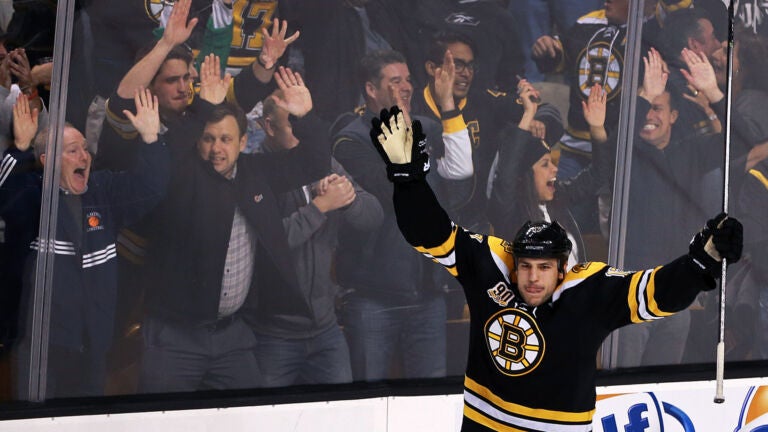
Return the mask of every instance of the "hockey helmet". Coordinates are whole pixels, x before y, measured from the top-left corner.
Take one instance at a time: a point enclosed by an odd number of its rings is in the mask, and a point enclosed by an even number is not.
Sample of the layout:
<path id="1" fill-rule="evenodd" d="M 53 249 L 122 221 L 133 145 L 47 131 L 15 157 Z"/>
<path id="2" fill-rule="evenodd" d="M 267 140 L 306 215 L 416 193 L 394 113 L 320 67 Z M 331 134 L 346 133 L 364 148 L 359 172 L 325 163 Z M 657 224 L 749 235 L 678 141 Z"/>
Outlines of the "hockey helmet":
<path id="1" fill-rule="evenodd" d="M 560 259 L 565 258 L 570 254 L 572 248 L 572 244 L 568 237 L 565 229 L 556 221 L 551 222 L 539 221 L 537 222 L 527 221 L 516 234 L 513 244 L 513 252 L 515 257 L 542 258 L 556 258 Z"/>

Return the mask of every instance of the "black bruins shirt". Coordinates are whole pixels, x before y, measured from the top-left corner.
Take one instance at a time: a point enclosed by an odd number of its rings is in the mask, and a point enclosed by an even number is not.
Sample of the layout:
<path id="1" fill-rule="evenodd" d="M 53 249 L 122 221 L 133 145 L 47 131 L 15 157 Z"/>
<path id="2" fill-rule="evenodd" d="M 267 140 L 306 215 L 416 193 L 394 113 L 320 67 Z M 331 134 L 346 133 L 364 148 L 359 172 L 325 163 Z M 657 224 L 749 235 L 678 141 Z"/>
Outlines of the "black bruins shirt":
<path id="1" fill-rule="evenodd" d="M 465 378 L 463 431 L 556 431 L 582 432 L 591 431 L 596 397 L 595 389 L 596 355 L 603 340 L 611 331 L 628 324 L 660 319 L 688 306 L 702 289 L 713 289 L 715 281 L 685 255 L 666 265 L 647 270 L 634 272 L 622 271 L 597 262 L 583 263 L 572 268 L 556 289 L 550 301 L 538 307 L 528 306 L 519 294 L 513 272 L 514 266 L 511 244 L 499 238 L 472 233 L 452 223 L 438 203 L 425 181 L 395 184 L 394 202 L 399 226 L 407 240 L 421 253 L 444 266 L 462 284 L 469 307 L 471 319 L 468 361 Z"/>
<path id="2" fill-rule="evenodd" d="M 591 152 L 589 128 L 583 116 L 581 101 L 587 101 L 592 86 L 597 83 L 602 85 L 607 95 L 606 127 L 610 132 L 618 123 L 621 90 L 624 66 L 624 60 L 627 32 L 627 24 L 612 24 L 608 22 L 605 9 L 600 9 L 589 13 L 579 18 L 560 41 L 564 57 L 556 69 L 565 73 L 570 86 L 568 121 L 568 134 L 584 142 L 562 142 L 573 150 Z M 650 46 L 659 46 L 657 39 L 661 32 L 660 23 L 665 15 L 673 11 L 691 6 L 692 0 L 663 0 L 658 3 L 656 14 L 645 18 L 643 29 L 643 38 L 640 53 L 645 57 Z"/>

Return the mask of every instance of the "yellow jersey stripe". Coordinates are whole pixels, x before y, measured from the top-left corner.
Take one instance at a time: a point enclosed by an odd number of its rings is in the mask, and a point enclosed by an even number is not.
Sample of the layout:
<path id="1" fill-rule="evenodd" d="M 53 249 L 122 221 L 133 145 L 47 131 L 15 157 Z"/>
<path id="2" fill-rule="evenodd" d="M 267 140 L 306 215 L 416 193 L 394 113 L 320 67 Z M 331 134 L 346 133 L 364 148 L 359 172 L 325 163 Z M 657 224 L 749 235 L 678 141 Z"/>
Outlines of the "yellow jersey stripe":
<path id="1" fill-rule="evenodd" d="M 631 321 L 634 323 L 638 323 L 645 322 L 638 316 L 638 303 L 637 296 L 638 288 L 643 272 L 635 272 L 632 277 L 629 288 L 628 295 L 628 304 L 630 311 Z"/>
<path id="2" fill-rule="evenodd" d="M 749 169 L 749 173 L 761 182 L 766 189 L 768 189 L 768 178 L 765 177 L 762 172 L 759 171 L 755 169 L 751 169 L 750 171 Z"/>
<path id="3" fill-rule="evenodd" d="M 570 412 L 531 408 L 505 401 L 496 395 L 489 389 L 483 386 L 470 378 L 465 376 L 464 386 L 493 405 L 508 412 L 544 421 L 555 421 L 565 423 L 581 423 L 586 422 L 590 424 L 595 410 L 583 412 Z"/>
<path id="4" fill-rule="evenodd" d="M 656 302 L 655 297 L 655 273 L 662 267 L 658 266 L 650 274 L 646 289 L 648 301 L 648 308 L 649 312 L 657 316 L 665 317 L 674 314 L 671 312 L 666 312 L 661 310 Z"/>
<path id="5" fill-rule="evenodd" d="M 443 134 L 451 134 L 466 129 L 467 127 L 462 114 L 459 114 L 458 116 L 447 119 L 442 119 Z"/>
<path id="6" fill-rule="evenodd" d="M 429 88 L 429 85 L 423 89 L 423 96 L 426 103 L 432 112 L 436 117 L 440 118 L 440 112 L 433 97 Z M 463 110 L 467 102 L 466 97 L 459 101 L 458 106 L 458 110 Z"/>
<path id="7" fill-rule="evenodd" d="M 453 252 L 455 245 L 456 236 L 458 227 L 454 225 L 451 232 L 450 236 L 440 245 L 435 247 L 427 248 L 420 246 L 414 248 L 421 253 L 425 253 L 430 255 L 433 257 L 443 257 L 449 255 Z"/>

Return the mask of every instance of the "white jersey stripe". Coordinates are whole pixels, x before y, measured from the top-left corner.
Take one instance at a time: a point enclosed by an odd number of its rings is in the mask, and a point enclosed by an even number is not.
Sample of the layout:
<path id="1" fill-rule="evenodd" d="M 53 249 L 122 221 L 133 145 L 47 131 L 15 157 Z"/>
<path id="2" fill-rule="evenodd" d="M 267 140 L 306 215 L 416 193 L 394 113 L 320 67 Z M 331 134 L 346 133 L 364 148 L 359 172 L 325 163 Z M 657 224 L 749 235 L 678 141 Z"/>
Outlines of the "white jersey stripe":
<path id="1" fill-rule="evenodd" d="M 643 272 L 641 279 L 638 284 L 637 294 L 638 308 L 638 315 L 644 320 L 656 320 L 662 318 L 651 313 L 648 309 L 647 304 L 645 299 L 647 286 L 652 270 L 647 270 Z"/>
<path id="2" fill-rule="evenodd" d="M 497 255 L 491 248 L 490 253 L 497 267 L 503 276 L 506 282 L 510 284 L 509 276 L 510 270 L 502 258 Z"/>
<path id="3" fill-rule="evenodd" d="M 432 259 L 436 261 L 442 265 L 446 267 L 451 267 L 456 264 L 455 251 L 452 250 L 450 254 L 442 258 L 437 258 L 427 253 L 422 254 L 430 259 Z"/>
<path id="4" fill-rule="evenodd" d="M 464 395 L 464 400 L 466 404 L 474 408 L 485 415 L 493 419 L 519 427 L 546 432 L 588 432 L 592 430 L 591 424 L 571 425 L 556 423 L 549 423 L 518 417 L 503 411 L 475 395 L 465 390 Z"/>

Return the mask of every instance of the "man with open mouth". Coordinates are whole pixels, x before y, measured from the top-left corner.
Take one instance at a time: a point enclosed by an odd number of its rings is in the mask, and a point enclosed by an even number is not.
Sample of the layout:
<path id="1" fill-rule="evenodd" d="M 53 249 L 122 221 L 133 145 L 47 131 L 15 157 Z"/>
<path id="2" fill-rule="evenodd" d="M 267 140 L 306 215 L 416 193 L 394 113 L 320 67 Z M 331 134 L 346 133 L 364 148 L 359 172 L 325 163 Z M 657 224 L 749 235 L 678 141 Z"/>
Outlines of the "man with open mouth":
<path id="1" fill-rule="evenodd" d="M 9 279 L 16 282 L 24 281 L 20 311 L 20 340 L 18 344 L 19 393 L 28 387 L 22 383 L 27 380 L 31 331 L 24 319 L 30 310 L 34 277 L 24 277 L 34 270 L 39 253 L 53 254 L 53 291 L 51 305 L 46 397 L 98 396 L 104 393 L 106 374 L 106 354 L 111 346 L 117 301 L 116 237 L 121 227 L 135 222 L 152 209 L 165 193 L 168 180 L 168 154 L 159 134 L 158 99 L 142 88 L 134 97 L 136 113 L 126 112 L 126 116 L 136 129 L 145 144 L 138 149 L 136 167 L 124 172 L 91 171 L 92 158 L 82 133 L 69 124 L 65 124 L 61 144 L 58 208 L 54 238 L 38 235 L 43 179 L 41 170 L 19 172 L 19 168 L 34 159 L 44 166 L 55 160 L 46 152 L 49 128 L 45 127 L 37 133 L 37 112 L 30 110 L 26 96 L 20 96 L 14 108 L 15 145 L 3 159 L 0 177 L 0 215 L 6 223 L 7 244 L 18 265 Z"/>

